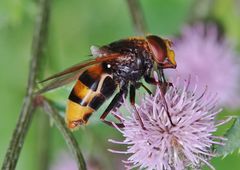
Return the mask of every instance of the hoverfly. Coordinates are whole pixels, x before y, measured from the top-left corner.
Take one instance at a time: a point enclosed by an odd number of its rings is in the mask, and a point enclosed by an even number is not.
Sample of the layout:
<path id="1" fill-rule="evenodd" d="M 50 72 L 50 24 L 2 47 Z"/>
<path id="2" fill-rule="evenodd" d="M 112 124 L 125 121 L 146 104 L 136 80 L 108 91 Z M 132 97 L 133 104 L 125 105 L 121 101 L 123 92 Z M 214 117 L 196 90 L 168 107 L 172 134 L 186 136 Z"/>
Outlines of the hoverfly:
<path id="1" fill-rule="evenodd" d="M 126 97 L 129 90 L 130 102 L 135 109 L 135 91 L 140 87 L 145 88 L 147 92 L 151 94 L 151 91 L 140 81 L 143 77 L 147 83 L 159 85 L 162 93 L 162 97 L 166 104 L 164 96 L 164 92 L 169 83 L 164 78 L 163 69 L 172 68 L 176 68 L 175 56 L 174 52 L 171 48 L 172 42 L 154 35 L 150 35 L 145 37 L 133 37 L 116 41 L 98 48 L 95 47 L 91 47 L 92 54 L 95 58 L 71 67 L 42 81 L 43 82 L 51 80 L 51 82 L 40 90 L 40 93 L 42 93 L 64 85 L 72 81 L 77 80 L 68 98 L 65 120 L 68 128 L 73 129 L 87 123 L 89 118 L 107 99 L 113 95 L 117 88 L 119 89 L 109 105 L 101 116 L 100 119 L 107 124 L 113 126 L 112 122 L 105 120 L 106 116 L 114 109 L 120 107 L 124 96 Z M 157 81 L 152 77 L 152 73 L 154 70 L 158 70 L 159 81 Z M 168 117 L 172 125 L 175 125 L 173 123 L 167 110 Z M 116 125 L 123 128 L 123 124 L 119 123 Z M 143 125 L 140 116 L 138 116 L 143 128 Z"/>

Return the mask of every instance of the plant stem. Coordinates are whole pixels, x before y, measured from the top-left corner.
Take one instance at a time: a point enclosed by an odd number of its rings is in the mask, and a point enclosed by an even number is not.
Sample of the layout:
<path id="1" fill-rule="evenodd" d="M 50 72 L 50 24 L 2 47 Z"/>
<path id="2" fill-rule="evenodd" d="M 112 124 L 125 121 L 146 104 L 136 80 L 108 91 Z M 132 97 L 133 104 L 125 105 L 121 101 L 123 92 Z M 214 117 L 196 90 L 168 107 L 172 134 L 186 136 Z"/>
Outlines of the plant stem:
<path id="1" fill-rule="evenodd" d="M 138 35 L 145 35 L 147 30 L 147 26 L 145 21 L 143 12 L 141 6 L 140 1 L 138 0 L 127 0 L 128 7 L 131 15 L 135 31 Z"/>
<path id="2" fill-rule="evenodd" d="M 190 20 L 195 21 L 197 20 L 195 19 L 206 19 L 210 16 L 213 11 L 214 6 L 216 2 L 215 0 L 204 0 L 200 1 L 193 1 L 191 9 L 192 10 L 188 13 L 192 13 L 191 14 L 189 17 Z"/>
<path id="3" fill-rule="evenodd" d="M 54 121 L 57 127 L 62 134 L 67 144 L 74 155 L 78 165 L 78 168 L 82 170 L 86 170 L 86 162 L 85 164 L 84 158 L 82 154 L 78 144 L 72 133 L 65 125 L 65 123 L 63 119 L 58 113 L 52 106 L 49 101 L 46 100 L 48 99 L 44 99 L 43 102 L 43 108 L 49 115 Z"/>
<path id="4" fill-rule="evenodd" d="M 36 156 L 38 159 L 38 167 L 35 169 L 38 170 L 45 170 L 49 169 L 50 152 L 49 152 L 51 149 L 51 129 L 49 121 L 49 117 L 46 113 L 45 115 L 43 112 L 38 113 L 38 111 L 36 117 L 38 121 L 37 124 L 37 135 L 38 133 L 37 140 L 37 152 Z"/>
<path id="5" fill-rule="evenodd" d="M 21 111 L 15 128 L 9 146 L 2 166 L 2 170 L 12 170 L 16 168 L 16 166 L 24 141 L 27 132 L 35 110 L 35 106 L 33 105 L 34 91 L 36 79 L 38 72 L 38 67 L 41 55 L 42 55 L 43 46 L 46 38 L 47 31 L 47 27 L 49 8 L 49 1 L 47 0 L 40 0 L 39 7 L 39 14 L 37 20 L 36 27 L 32 42 L 32 46 L 30 66 L 28 81 L 27 90 L 23 103 Z"/>

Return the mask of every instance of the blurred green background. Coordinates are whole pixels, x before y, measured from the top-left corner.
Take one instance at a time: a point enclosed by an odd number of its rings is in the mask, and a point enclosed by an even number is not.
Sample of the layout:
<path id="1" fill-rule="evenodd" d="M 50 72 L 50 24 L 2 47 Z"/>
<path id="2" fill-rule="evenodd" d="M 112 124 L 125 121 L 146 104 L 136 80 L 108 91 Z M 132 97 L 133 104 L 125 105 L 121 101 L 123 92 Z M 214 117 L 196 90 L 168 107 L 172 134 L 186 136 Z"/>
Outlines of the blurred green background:
<path id="1" fill-rule="evenodd" d="M 49 33 L 46 56 L 44 56 L 44 77 L 57 72 L 69 66 L 77 63 L 88 58 L 90 45 L 102 45 L 123 38 L 135 35 L 126 1 L 122 0 L 106 0 L 102 1 L 94 0 L 51 0 L 51 7 L 52 5 Z M 37 9 L 36 1 L 32 0 L 0 0 L 0 55 L 1 59 L 0 72 L 0 89 L 1 99 L 0 106 L 1 110 L 0 129 L 0 163 L 2 163 L 9 142 L 19 114 L 25 92 L 29 67 L 31 43 Z M 216 0 L 211 2 L 206 0 L 199 1 L 195 0 L 141 0 L 142 7 L 144 12 L 149 31 L 149 33 L 165 36 L 173 36 L 179 33 L 182 26 L 197 19 L 213 18 L 218 20 L 224 27 L 227 36 L 238 44 L 239 48 L 240 40 L 240 4 L 239 0 Z M 48 153 L 46 158 L 50 166 L 56 160 L 59 154 L 64 151 L 68 152 L 65 142 L 61 135 L 55 126 L 50 126 L 50 122 L 45 114 L 40 109 L 34 117 L 31 127 L 26 139 L 17 168 L 19 170 L 42 169 L 41 162 L 45 158 L 40 158 L 40 154 L 39 150 L 46 144 Z M 120 161 L 121 156 L 107 152 L 107 148 L 111 148 L 111 144 L 106 141 L 110 138 L 114 138 L 121 139 L 120 135 L 117 131 L 102 124 L 98 119 L 101 113 L 96 113 L 92 117 L 88 126 L 74 133 L 77 138 L 86 158 L 91 162 L 97 161 L 101 169 L 124 169 Z M 215 158 L 212 162 L 217 170 L 236 170 L 240 165 L 240 157 L 236 152 L 224 158 Z M 64 103 L 68 95 L 69 88 L 55 91 L 49 95 L 54 98 L 59 102 Z M 119 168 L 113 168 L 114 164 L 119 164 Z"/>

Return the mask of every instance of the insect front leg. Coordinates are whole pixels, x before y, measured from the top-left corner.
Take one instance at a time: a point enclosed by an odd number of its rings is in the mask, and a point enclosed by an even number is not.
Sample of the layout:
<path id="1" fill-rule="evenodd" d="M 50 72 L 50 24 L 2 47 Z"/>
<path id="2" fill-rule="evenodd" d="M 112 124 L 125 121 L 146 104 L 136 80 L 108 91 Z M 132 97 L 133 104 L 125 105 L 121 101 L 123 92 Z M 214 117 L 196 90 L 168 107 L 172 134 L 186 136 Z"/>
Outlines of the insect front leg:
<path id="1" fill-rule="evenodd" d="M 173 86 L 173 85 L 171 82 L 167 82 L 164 74 L 162 69 L 159 68 L 158 71 L 159 76 L 160 80 L 158 81 L 160 81 L 159 85 L 160 83 L 163 89 L 164 95 L 166 92 L 168 87 Z"/>
<path id="2" fill-rule="evenodd" d="M 177 66 L 173 64 L 166 62 L 168 63 L 162 63 L 162 64 L 161 68 L 164 69 L 170 68 L 175 69 L 176 67 Z"/>
<path id="3" fill-rule="evenodd" d="M 164 80 L 166 81 L 163 75 L 163 77 L 159 77 L 161 78 L 159 82 L 154 79 L 154 78 L 149 75 L 151 74 L 148 74 L 144 76 L 145 81 L 150 84 L 157 85 L 159 86 L 160 90 L 161 97 L 163 100 L 163 101 L 167 115 L 172 126 L 176 126 L 175 125 L 172 121 L 171 117 L 169 113 L 168 107 L 165 97 L 166 90 L 168 85 L 167 86 L 168 82 L 163 82 Z"/>
<path id="4" fill-rule="evenodd" d="M 114 127 L 114 126 L 113 122 L 105 120 L 106 117 L 112 110 L 117 108 L 121 106 L 122 99 L 123 95 L 127 93 L 128 92 L 124 90 L 120 90 L 120 92 L 116 94 L 109 105 L 101 116 L 100 119 L 102 121 L 106 124 L 110 126 Z M 123 128 L 125 126 L 121 123 L 115 123 L 115 126 L 116 124 L 119 128 Z M 117 118 L 121 121 L 121 118 L 116 115 L 113 115 Z"/>

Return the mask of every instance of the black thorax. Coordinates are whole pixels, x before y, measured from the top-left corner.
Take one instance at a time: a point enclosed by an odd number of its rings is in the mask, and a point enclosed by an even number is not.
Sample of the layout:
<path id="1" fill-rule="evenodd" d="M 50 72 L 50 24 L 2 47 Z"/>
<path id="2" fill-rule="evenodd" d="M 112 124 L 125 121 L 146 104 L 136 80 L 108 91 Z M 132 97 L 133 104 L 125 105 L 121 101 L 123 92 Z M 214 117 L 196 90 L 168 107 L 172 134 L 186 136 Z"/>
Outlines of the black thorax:
<path id="1" fill-rule="evenodd" d="M 144 76 L 145 72 L 153 67 L 153 62 L 149 53 L 148 49 L 144 48 L 144 43 L 147 43 L 143 40 L 136 40 L 132 39 L 134 40 L 122 40 L 115 42 L 112 43 L 106 46 L 102 47 L 110 53 L 118 53 L 122 55 L 122 56 L 115 60 L 110 62 L 103 63 L 104 67 L 106 67 L 112 72 L 113 78 L 113 79 L 119 83 L 123 83 L 126 84 L 130 83 L 133 84 L 137 82 Z"/>

